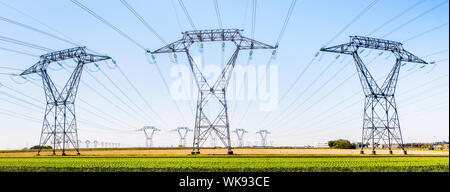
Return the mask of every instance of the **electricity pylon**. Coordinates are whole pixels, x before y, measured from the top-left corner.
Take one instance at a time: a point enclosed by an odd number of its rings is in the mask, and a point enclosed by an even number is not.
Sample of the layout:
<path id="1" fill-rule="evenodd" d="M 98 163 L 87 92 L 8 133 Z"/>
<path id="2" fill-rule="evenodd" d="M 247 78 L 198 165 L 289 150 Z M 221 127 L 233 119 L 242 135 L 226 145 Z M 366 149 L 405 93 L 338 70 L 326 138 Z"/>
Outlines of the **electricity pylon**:
<path id="1" fill-rule="evenodd" d="M 94 148 L 97 148 L 98 145 L 98 141 L 96 140 L 93 141 Z"/>
<path id="2" fill-rule="evenodd" d="M 256 133 L 260 135 L 261 141 L 262 146 L 264 147 L 266 146 L 266 142 L 267 136 L 268 134 L 272 134 L 267 130 L 260 130 L 257 132 Z"/>
<path id="3" fill-rule="evenodd" d="M 89 146 L 91 142 L 88 140 L 85 141 L 86 148 L 89 148 Z"/>
<path id="4" fill-rule="evenodd" d="M 392 141 L 395 141 L 402 149 L 404 154 L 407 154 L 404 147 L 396 103 L 394 96 L 398 79 L 399 72 L 401 67 L 401 62 L 409 62 L 427 64 L 428 63 L 407 51 L 403 47 L 402 43 L 388 40 L 359 36 L 350 36 L 350 43 L 343 44 L 327 48 L 322 48 L 321 51 L 352 55 L 355 61 L 356 66 L 365 97 L 361 154 L 364 154 L 364 145 L 371 142 L 372 148 L 372 154 L 376 154 L 374 145 L 378 145 L 381 141 L 388 145 L 390 154 L 392 154 Z M 358 53 L 359 48 L 373 49 L 386 51 L 390 51 L 396 58 L 396 62 L 381 87 L 379 86 L 361 59 Z"/>
<path id="5" fill-rule="evenodd" d="M 233 132 L 234 134 L 235 132 L 238 139 L 238 143 L 239 147 L 243 147 L 244 145 L 244 143 L 243 138 L 245 133 L 249 133 L 244 129 L 240 128 L 236 129 Z"/>
<path id="6" fill-rule="evenodd" d="M 77 127 L 75 109 L 75 100 L 83 68 L 85 64 L 111 59 L 112 57 L 89 54 L 86 51 L 86 47 L 77 47 L 74 48 L 58 51 L 46 54 L 40 56 L 40 60 L 35 64 L 20 74 L 21 76 L 30 74 L 37 73 L 42 77 L 44 90 L 46 98 L 46 109 L 44 115 L 42 130 L 40 138 L 38 154 L 39 155 L 43 145 L 45 145 L 50 141 L 53 146 L 53 155 L 58 147 L 62 149 L 62 155 L 65 155 L 66 145 L 72 145 L 79 155 L 79 147 L 77 131 Z M 61 61 L 73 58 L 78 63 L 64 87 L 63 90 L 59 91 L 58 90 L 47 72 L 48 66 L 52 63 Z"/>
<path id="7" fill-rule="evenodd" d="M 155 51 L 151 52 L 152 54 L 165 53 L 185 52 L 187 56 L 195 81 L 199 91 L 198 95 L 194 133 L 193 147 L 192 154 L 200 154 L 200 145 L 206 141 L 210 130 L 213 130 L 228 150 L 228 154 L 233 154 L 231 146 L 230 133 L 230 129 L 226 96 L 226 90 L 238 55 L 240 50 L 267 49 L 275 49 L 275 47 L 240 35 L 243 30 L 235 29 L 215 29 L 213 30 L 198 30 L 183 32 L 183 37 L 179 40 L 169 44 Z M 217 80 L 212 85 L 208 82 L 197 65 L 194 62 L 189 52 L 190 46 L 195 43 L 213 42 L 216 41 L 230 41 L 235 44 L 236 49 Z M 214 106 L 208 106 L 211 100 L 219 101 L 220 109 L 217 113 L 211 114 L 207 114 L 204 110 Z"/>
<path id="8" fill-rule="evenodd" d="M 177 131 L 179 135 L 179 146 L 183 147 L 185 146 L 187 133 L 192 131 L 192 129 L 190 129 L 187 127 L 176 127 L 178 128 L 171 131 Z"/>
<path id="9" fill-rule="evenodd" d="M 143 128 L 136 130 L 139 131 L 143 131 L 145 135 L 146 139 L 146 147 L 152 147 L 153 143 L 153 137 L 155 132 L 157 131 L 161 131 L 160 129 L 156 128 L 153 126 L 144 126 Z"/>

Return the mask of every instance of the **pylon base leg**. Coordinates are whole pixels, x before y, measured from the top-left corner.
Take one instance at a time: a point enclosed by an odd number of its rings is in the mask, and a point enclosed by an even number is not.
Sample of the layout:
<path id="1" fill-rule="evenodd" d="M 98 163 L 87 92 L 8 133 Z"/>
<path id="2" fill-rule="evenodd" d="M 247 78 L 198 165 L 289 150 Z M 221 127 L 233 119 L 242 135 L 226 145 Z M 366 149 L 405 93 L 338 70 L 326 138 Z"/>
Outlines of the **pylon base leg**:
<path id="1" fill-rule="evenodd" d="M 228 151 L 228 155 L 233 155 L 233 151 Z"/>
<path id="2" fill-rule="evenodd" d="M 78 151 L 77 155 L 81 155 Z"/>
<path id="3" fill-rule="evenodd" d="M 392 150 L 391 150 L 389 150 L 389 154 L 391 154 L 392 156 L 393 152 Z"/>
<path id="4" fill-rule="evenodd" d="M 372 151 L 372 155 L 376 155 L 376 151 Z"/>
<path id="5" fill-rule="evenodd" d="M 362 150 L 361 149 L 360 154 L 364 154 L 364 151 Z"/>
<path id="6" fill-rule="evenodd" d="M 407 155 L 407 151 L 405 150 L 403 151 L 404 155 Z"/>

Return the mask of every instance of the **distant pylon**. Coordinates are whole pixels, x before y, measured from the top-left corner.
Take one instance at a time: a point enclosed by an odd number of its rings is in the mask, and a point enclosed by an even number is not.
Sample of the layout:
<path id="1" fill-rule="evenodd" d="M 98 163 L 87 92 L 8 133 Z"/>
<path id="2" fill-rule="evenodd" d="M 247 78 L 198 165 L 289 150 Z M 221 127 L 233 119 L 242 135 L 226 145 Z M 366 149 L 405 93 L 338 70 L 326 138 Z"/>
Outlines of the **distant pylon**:
<path id="1" fill-rule="evenodd" d="M 85 141 L 86 147 L 87 148 L 89 148 L 89 144 L 92 143 L 88 140 Z"/>
<path id="2" fill-rule="evenodd" d="M 233 132 L 234 134 L 235 132 L 238 139 L 238 145 L 239 147 L 243 147 L 244 146 L 244 142 L 243 138 L 245 133 L 249 133 L 244 129 L 240 128 L 236 129 Z"/>
<path id="3" fill-rule="evenodd" d="M 146 139 L 146 147 L 152 147 L 153 143 L 153 138 L 154 134 L 156 131 L 160 131 L 160 129 L 158 129 L 153 126 L 144 126 L 143 128 L 136 130 L 139 131 L 143 131 L 145 133 Z"/>
<path id="4" fill-rule="evenodd" d="M 388 145 L 389 151 L 392 155 L 392 141 L 396 142 L 402 149 L 405 155 L 407 153 L 404 147 L 396 102 L 394 96 L 398 79 L 399 72 L 401 67 L 401 62 L 409 62 L 427 64 L 425 61 L 410 53 L 404 49 L 402 43 L 388 40 L 359 36 L 350 36 L 350 43 L 343 44 L 327 48 L 322 48 L 321 51 L 352 55 L 354 59 L 365 97 L 362 138 L 361 153 L 364 154 L 364 145 L 371 143 L 372 147 L 372 153 L 375 154 L 375 147 L 382 141 Z M 373 49 L 386 51 L 390 51 L 396 58 L 396 62 L 381 87 L 379 86 L 366 67 L 359 55 L 359 48 Z"/>
<path id="5" fill-rule="evenodd" d="M 254 49 L 276 49 L 276 47 L 242 36 L 242 30 L 236 29 L 214 29 L 210 30 L 196 30 L 183 32 L 183 37 L 179 40 L 169 44 L 155 51 L 151 54 L 185 52 L 198 89 L 198 95 L 196 115 L 194 130 L 194 136 L 192 154 L 199 154 L 201 145 L 206 141 L 210 131 L 215 132 L 217 136 L 222 142 L 228 150 L 228 154 L 233 154 L 230 136 L 230 128 L 226 95 L 227 87 L 232 76 L 232 72 L 240 50 L 250 50 L 252 54 Z M 195 43 L 200 43 L 201 47 L 203 42 L 213 42 L 215 41 L 228 41 L 233 42 L 236 47 L 235 51 L 222 71 L 218 79 L 214 82 L 208 82 L 190 54 L 189 48 Z M 205 109 L 216 108 L 220 109 L 212 114 L 205 113 Z"/>
<path id="6" fill-rule="evenodd" d="M 178 132 L 179 136 L 179 146 L 184 147 L 186 144 L 186 139 L 187 133 L 192 131 L 192 129 L 190 129 L 187 127 L 176 127 L 178 128 L 171 131 L 175 131 Z"/>
<path id="7" fill-rule="evenodd" d="M 260 135 L 261 141 L 261 145 L 264 147 L 266 147 L 266 143 L 267 135 L 270 134 L 272 134 L 267 130 L 260 130 L 257 132 L 256 133 Z"/>
<path id="8" fill-rule="evenodd" d="M 93 141 L 94 147 L 95 148 L 97 148 L 98 144 L 98 141 L 96 140 Z"/>
<path id="9" fill-rule="evenodd" d="M 19 75 L 25 75 L 37 73 L 42 77 L 44 90 L 46 98 L 46 107 L 39 145 L 38 153 L 39 155 L 41 150 L 49 141 L 52 145 L 54 155 L 57 148 L 62 148 L 62 155 L 65 155 L 66 144 L 74 147 L 79 155 L 79 148 L 75 110 L 75 100 L 83 68 L 85 64 L 106 60 L 111 58 L 107 56 L 102 56 L 86 53 L 86 47 L 78 47 L 69 49 L 54 52 L 43 55 L 40 56 L 40 60 L 22 73 Z M 62 90 L 59 92 L 54 83 L 47 72 L 48 66 L 52 63 L 62 61 L 69 59 L 73 59 L 78 63 L 69 79 Z"/>

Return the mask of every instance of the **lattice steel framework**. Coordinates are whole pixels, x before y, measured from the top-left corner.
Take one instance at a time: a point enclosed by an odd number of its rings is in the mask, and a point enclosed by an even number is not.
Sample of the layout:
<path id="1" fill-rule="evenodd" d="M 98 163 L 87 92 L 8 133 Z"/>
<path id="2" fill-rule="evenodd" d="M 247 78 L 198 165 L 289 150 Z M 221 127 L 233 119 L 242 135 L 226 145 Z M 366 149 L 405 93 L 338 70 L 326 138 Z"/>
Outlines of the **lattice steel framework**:
<path id="1" fill-rule="evenodd" d="M 38 154 L 40 154 L 42 147 L 51 141 L 54 155 L 56 149 L 62 149 L 62 155 L 65 155 L 65 149 L 69 144 L 74 147 L 79 155 L 79 147 L 77 131 L 77 127 L 75 109 L 75 100 L 83 68 L 85 64 L 110 59 L 110 57 L 91 54 L 86 53 L 86 47 L 77 47 L 69 49 L 54 52 L 43 55 L 40 56 L 40 60 L 22 73 L 19 75 L 25 75 L 37 73 L 42 77 L 44 90 L 46 98 L 46 109 L 44 115 L 42 130 L 40 138 Z M 52 63 L 62 61 L 68 59 L 75 59 L 78 63 L 62 90 L 58 92 L 58 90 L 47 72 L 48 66 Z"/>
<path id="2" fill-rule="evenodd" d="M 182 52 L 186 53 L 195 81 L 199 91 L 198 95 L 196 115 L 194 133 L 194 137 L 192 154 L 200 154 L 200 147 L 206 140 L 210 131 L 213 130 L 224 145 L 228 150 L 228 154 L 233 154 L 231 145 L 230 134 L 230 129 L 226 96 L 226 89 L 232 74 L 235 63 L 240 50 L 267 49 L 275 49 L 275 47 L 240 35 L 243 30 L 235 29 L 216 29 L 214 30 L 199 30 L 183 32 L 183 37 L 179 40 L 169 44 L 155 51 L 151 52 L 153 54 Z M 235 44 L 236 49 L 217 80 L 212 85 L 208 82 L 197 65 L 194 62 L 190 54 L 189 49 L 192 44 L 200 42 L 213 42 L 215 41 L 230 41 Z M 211 115 L 204 112 L 208 107 L 209 100 L 215 100 L 219 102 L 221 108 L 217 114 Z"/>
<path id="3" fill-rule="evenodd" d="M 321 51 L 352 55 L 354 59 L 359 77 L 365 96 L 364 112 L 362 138 L 361 153 L 364 154 L 364 146 L 371 143 L 372 149 L 372 153 L 375 154 L 375 147 L 382 142 L 387 145 L 392 155 L 392 142 L 396 142 L 406 155 L 404 147 L 396 103 L 394 98 L 401 62 L 408 62 L 426 64 L 428 63 L 407 51 L 403 47 L 402 43 L 399 42 L 360 36 L 350 36 L 350 43 L 343 44 L 331 47 L 321 49 Z M 390 51 L 396 58 L 396 62 L 381 87 L 379 86 L 357 53 L 359 48 L 373 49 L 386 51 Z"/>
<path id="4" fill-rule="evenodd" d="M 272 133 L 267 130 L 258 130 L 260 131 L 256 132 L 259 136 L 260 134 L 261 142 L 262 146 L 265 147 L 266 145 L 266 143 L 267 135 Z"/>
<path id="5" fill-rule="evenodd" d="M 153 126 L 144 126 L 144 127 L 137 130 L 138 131 L 143 131 L 145 135 L 146 139 L 146 147 L 152 147 L 153 145 L 153 137 L 155 132 L 157 131 L 161 131 L 161 130 Z"/>
<path id="6" fill-rule="evenodd" d="M 187 127 L 176 127 L 178 128 L 171 131 L 177 131 L 177 132 L 179 135 L 179 146 L 180 146 L 184 147 L 186 144 L 186 137 L 188 133 L 192 131 L 192 129 L 190 129 Z"/>
<path id="7" fill-rule="evenodd" d="M 240 128 L 236 129 L 233 131 L 234 134 L 235 132 L 238 139 L 238 143 L 239 147 L 243 147 L 244 145 L 244 139 L 243 141 L 244 135 L 245 133 L 249 133 L 244 129 Z"/>

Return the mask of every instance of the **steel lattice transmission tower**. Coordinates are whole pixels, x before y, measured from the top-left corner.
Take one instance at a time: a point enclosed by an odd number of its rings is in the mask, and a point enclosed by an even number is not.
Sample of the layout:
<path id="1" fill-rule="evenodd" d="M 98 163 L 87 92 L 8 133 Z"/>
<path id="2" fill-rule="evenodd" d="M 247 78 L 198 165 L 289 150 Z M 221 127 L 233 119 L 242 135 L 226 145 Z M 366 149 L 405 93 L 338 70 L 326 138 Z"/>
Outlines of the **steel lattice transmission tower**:
<path id="1" fill-rule="evenodd" d="M 186 137 L 188 133 L 192 131 L 192 129 L 190 129 L 187 127 L 176 127 L 178 128 L 171 131 L 175 131 L 178 132 L 179 136 L 179 146 L 180 146 L 184 147 L 186 143 Z"/>
<path id="2" fill-rule="evenodd" d="M 182 52 L 186 53 L 195 81 L 199 91 L 198 95 L 194 133 L 193 149 L 192 154 L 199 154 L 201 145 L 206 140 L 210 130 L 213 130 L 228 150 L 228 154 L 233 154 L 231 146 L 228 111 L 226 96 L 227 86 L 231 77 L 234 66 L 240 50 L 267 49 L 275 49 L 275 47 L 240 35 L 243 30 L 235 29 L 216 29 L 214 30 L 198 30 L 183 32 L 183 37 L 179 40 L 169 44 L 157 50 L 152 52 L 152 54 Z M 235 44 L 236 49 L 217 80 L 211 84 L 206 79 L 199 68 L 194 62 L 190 54 L 189 49 L 193 43 L 212 42 L 215 41 L 230 41 Z M 213 115 L 205 113 L 205 110 L 209 108 L 208 102 L 212 100 L 220 102 L 220 109 L 218 113 Z"/>
<path id="3" fill-rule="evenodd" d="M 38 154 L 39 154 L 43 146 L 50 142 L 53 146 L 53 154 L 55 154 L 55 150 L 58 148 L 62 149 L 62 155 L 65 155 L 65 150 L 68 144 L 69 145 L 73 146 L 79 155 L 79 147 L 77 131 L 77 127 L 75 109 L 75 101 L 82 72 L 85 64 L 111 59 L 112 57 L 89 54 L 86 51 L 86 47 L 77 47 L 69 49 L 54 52 L 43 55 L 40 56 L 40 60 L 22 73 L 19 75 L 25 75 L 37 73 L 42 77 L 44 90 L 46 98 L 46 110 L 45 110 L 42 130 L 40 138 Z M 61 61 L 74 58 L 78 63 L 62 90 L 58 90 L 47 72 L 48 66 L 52 63 Z"/>
<path id="4" fill-rule="evenodd" d="M 249 132 L 244 129 L 240 128 L 236 129 L 233 132 L 234 134 L 235 132 L 238 139 L 238 143 L 239 147 L 243 147 L 244 145 L 244 140 L 243 140 L 245 132 L 246 133 L 247 133 Z"/>
<path id="5" fill-rule="evenodd" d="M 157 131 L 161 131 L 161 130 L 153 126 L 144 126 L 144 127 L 137 130 L 138 131 L 143 131 L 145 135 L 146 139 L 146 147 L 152 147 L 153 143 L 153 137 L 155 132 Z"/>
<path id="6" fill-rule="evenodd" d="M 265 147 L 266 145 L 266 143 L 267 135 L 272 133 L 267 130 L 260 130 L 257 132 L 256 133 L 260 135 L 261 141 L 262 146 Z"/>
<path id="7" fill-rule="evenodd" d="M 375 154 L 375 146 L 382 141 L 387 145 L 392 155 L 392 142 L 396 142 L 402 149 L 405 155 L 406 153 L 404 147 L 395 98 L 394 96 L 401 66 L 401 62 L 409 62 L 427 64 L 428 63 L 407 51 L 403 47 L 402 43 L 388 40 L 359 36 L 350 36 L 350 42 L 348 43 L 327 48 L 322 48 L 321 51 L 352 55 L 355 61 L 356 66 L 365 97 L 361 152 L 364 154 L 364 144 L 371 143 L 372 147 L 372 153 Z M 373 49 L 386 51 L 390 51 L 396 58 L 396 62 L 382 85 L 379 86 L 357 53 L 359 48 Z"/>

